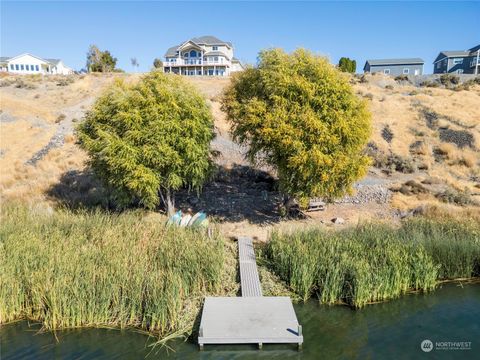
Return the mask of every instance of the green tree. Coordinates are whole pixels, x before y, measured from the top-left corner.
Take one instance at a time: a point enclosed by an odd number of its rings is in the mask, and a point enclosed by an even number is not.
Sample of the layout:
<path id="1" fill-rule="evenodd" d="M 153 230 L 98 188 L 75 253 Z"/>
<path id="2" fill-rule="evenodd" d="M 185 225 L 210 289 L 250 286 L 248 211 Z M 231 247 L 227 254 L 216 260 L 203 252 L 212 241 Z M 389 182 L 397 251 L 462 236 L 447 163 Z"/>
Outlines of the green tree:
<path id="1" fill-rule="evenodd" d="M 133 57 L 132 59 L 131 57 L 131 64 L 134 69 L 134 71 L 138 69 L 139 65 L 137 58 Z"/>
<path id="2" fill-rule="evenodd" d="M 344 72 L 355 73 L 356 71 L 356 61 L 351 59 L 347 57 L 344 57 L 340 58 L 338 66 L 340 70 Z"/>
<path id="3" fill-rule="evenodd" d="M 324 58 L 316 56 L 302 48 L 289 55 L 279 48 L 260 52 L 257 67 L 248 69 L 234 76 L 223 97 L 222 106 L 232 124 L 232 132 L 235 140 L 250 147 L 246 156 L 253 162 L 260 160 L 274 167 L 279 178 L 280 188 L 284 193 L 297 199 L 305 207 L 310 197 L 320 196 L 330 199 L 341 196 L 350 191 L 353 182 L 366 174 L 370 159 L 362 153 L 371 132 L 371 117 L 365 101 L 356 97 L 346 77 L 343 75 Z"/>
<path id="4" fill-rule="evenodd" d="M 198 191 L 209 176 L 212 164 L 211 160 L 210 143 L 214 136 L 212 114 L 205 100 L 196 89 L 180 78 L 154 71 L 143 77 L 138 83 L 130 85 L 118 79 L 96 102 L 93 107 L 77 130 L 81 146 L 87 151 L 90 157 L 89 163 L 95 172 L 114 193 L 118 204 L 125 206 L 137 200 L 147 208 L 155 208 L 162 200 L 171 215 L 174 210 L 174 191 L 184 187 Z"/>
<path id="5" fill-rule="evenodd" d="M 154 68 L 159 69 L 159 68 L 163 68 L 163 63 L 160 59 L 156 58 L 155 57 L 153 64 Z"/>
<path id="6" fill-rule="evenodd" d="M 90 45 L 89 49 L 87 53 L 87 61 L 86 65 L 89 72 L 111 72 L 115 70 L 116 62 L 117 64 L 117 59 L 112 56 L 108 50 L 102 51 L 95 45 Z"/>

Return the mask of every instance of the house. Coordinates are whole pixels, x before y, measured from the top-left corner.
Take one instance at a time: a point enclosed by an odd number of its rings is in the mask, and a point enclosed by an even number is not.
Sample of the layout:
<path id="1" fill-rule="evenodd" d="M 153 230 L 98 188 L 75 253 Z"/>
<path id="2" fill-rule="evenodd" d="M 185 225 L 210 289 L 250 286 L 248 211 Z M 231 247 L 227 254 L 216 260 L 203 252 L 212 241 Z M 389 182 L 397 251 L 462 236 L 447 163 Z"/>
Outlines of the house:
<path id="1" fill-rule="evenodd" d="M 73 69 L 65 65 L 61 59 L 45 59 L 26 53 L 13 57 L 0 57 L 0 70 L 18 74 L 55 74 L 68 75 L 74 73 Z"/>
<path id="2" fill-rule="evenodd" d="M 234 72 L 244 70 L 243 66 L 238 59 L 234 58 L 234 50 L 232 43 L 221 40 L 213 36 L 202 36 L 187 40 L 179 45 L 174 46 L 168 49 L 165 55 L 165 60 L 163 67 L 165 73 L 172 73 L 190 76 L 228 76 Z"/>
<path id="3" fill-rule="evenodd" d="M 480 74 L 480 44 L 470 49 L 463 51 L 441 51 L 434 62 L 434 73 L 437 74 L 443 73 L 474 74 Z"/>
<path id="4" fill-rule="evenodd" d="M 367 60 L 363 69 L 365 73 L 374 73 L 381 72 L 385 74 L 394 76 L 403 75 L 423 75 L 423 69 L 424 61 L 419 58 L 404 58 L 402 59 L 377 59 Z"/>

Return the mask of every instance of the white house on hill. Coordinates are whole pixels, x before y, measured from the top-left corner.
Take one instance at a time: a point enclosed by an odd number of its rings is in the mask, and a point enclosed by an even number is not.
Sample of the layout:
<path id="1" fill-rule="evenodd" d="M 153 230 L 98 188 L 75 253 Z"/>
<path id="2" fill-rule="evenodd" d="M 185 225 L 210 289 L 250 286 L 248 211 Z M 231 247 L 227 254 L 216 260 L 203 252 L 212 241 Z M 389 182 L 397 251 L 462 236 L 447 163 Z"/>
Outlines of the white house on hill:
<path id="1" fill-rule="evenodd" d="M 53 74 L 68 75 L 74 72 L 71 68 L 67 66 L 59 59 L 45 59 L 27 53 L 13 57 L 0 57 L 0 70 L 18 74 Z"/>
<path id="2" fill-rule="evenodd" d="M 200 36 L 202 37 L 193 38 L 168 49 L 165 55 L 165 61 L 163 65 L 164 72 L 192 76 L 228 76 L 234 72 L 244 70 L 243 66 L 238 59 L 234 58 L 234 49 L 232 43 L 223 41 L 213 36 Z"/>

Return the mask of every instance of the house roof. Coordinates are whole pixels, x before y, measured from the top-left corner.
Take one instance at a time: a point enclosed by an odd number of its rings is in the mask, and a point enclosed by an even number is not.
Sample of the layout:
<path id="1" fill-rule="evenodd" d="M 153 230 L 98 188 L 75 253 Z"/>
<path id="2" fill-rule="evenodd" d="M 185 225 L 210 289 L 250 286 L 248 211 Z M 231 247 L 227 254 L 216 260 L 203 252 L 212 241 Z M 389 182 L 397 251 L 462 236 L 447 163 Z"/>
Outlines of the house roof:
<path id="1" fill-rule="evenodd" d="M 480 45 L 478 45 L 466 50 L 446 51 L 441 51 L 434 61 L 434 63 L 435 63 L 445 58 L 460 57 L 467 57 L 476 55 L 476 52 L 480 49 Z"/>
<path id="2" fill-rule="evenodd" d="M 424 64 L 424 60 L 420 58 L 397 58 L 395 59 L 373 59 L 367 60 L 365 65 L 366 67 L 367 63 L 371 66 L 390 65 L 397 65 L 418 64 Z"/>
<path id="3" fill-rule="evenodd" d="M 46 61 L 52 64 L 53 65 L 58 65 L 58 63 L 62 60 L 58 59 L 43 59 Z"/>
<path id="4" fill-rule="evenodd" d="M 205 36 L 195 37 L 181 43 L 181 44 L 171 47 L 166 51 L 165 56 L 165 57 L 169 57 L 176 56 L 176 53 L 179 48 L 183 45 L 188 42 L 192 42 L 198 45 L 226 45 L 230 47 L 232 47 L 232 43 L 223 41 L 214 36 L 209 35 Z"/>
<path id="5" fill-rule="evenodd" d="M 221 40 L 214 36 L 208 35 L 206 36 L 197 37 L 190 39 L 194 42 L 198 44 L 211 45 L 226 45 L 230 47 L 232 47 L 232 46 L 231 42 L 226 42 Z"/>
<path id="6" fill-rule="evenodd" d="M 44 62 L 49 63 L 52 65 L 58 65 L 58 63 L 62 60 L 58 59 L 45 59 L 29 53 L 25 53 L 12 57 L 2 57 L 1 56 L 0 61 L 5 62 L 7 62 L 20 57 L 25 56 L 30 56 L 38 59 Z"/>

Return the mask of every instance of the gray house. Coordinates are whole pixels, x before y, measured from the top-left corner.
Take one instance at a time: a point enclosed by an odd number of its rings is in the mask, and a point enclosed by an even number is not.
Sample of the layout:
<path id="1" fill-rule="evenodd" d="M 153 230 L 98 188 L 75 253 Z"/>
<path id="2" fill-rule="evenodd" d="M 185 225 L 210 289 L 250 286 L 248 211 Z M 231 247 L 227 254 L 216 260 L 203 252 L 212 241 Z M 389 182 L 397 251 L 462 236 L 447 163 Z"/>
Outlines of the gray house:
<path id="1" fill-rule="evenodd" d="M 423 75 L 423 69 L 424 61 L 419 58 L 405 58 L 403 59 L 377 59 L 367 60 L 363 69 L 365 73 L 374 73 L 381 72 L 388 75 L 398 76 L 399 75 Z"/>
<path id="2" fill-rule="evenodd" d="M 437 74 L 443 73 L 474 74 L 480 74 L 480 44 L 470 49 L 463 51 L 441 51 L 434 62 L 434 73 Z"/>

